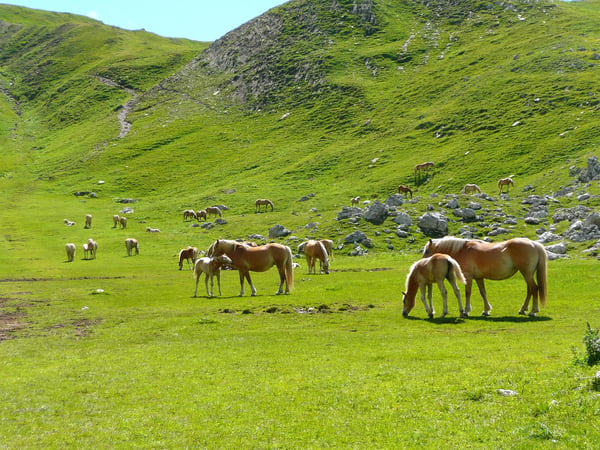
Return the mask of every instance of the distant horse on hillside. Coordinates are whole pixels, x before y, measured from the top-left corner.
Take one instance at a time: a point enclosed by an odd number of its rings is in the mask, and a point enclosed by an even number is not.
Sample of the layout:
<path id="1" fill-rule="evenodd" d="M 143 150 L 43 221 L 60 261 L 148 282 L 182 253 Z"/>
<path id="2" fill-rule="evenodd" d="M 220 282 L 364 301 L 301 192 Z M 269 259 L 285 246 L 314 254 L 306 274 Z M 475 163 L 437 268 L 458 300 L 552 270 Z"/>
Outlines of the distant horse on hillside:
<path id="1" fill-rule="evenodd" d="M 267 211 L 269 206 L 271 207 L 271 211 L 273 211 L 273 206 L 274 208 L 273 202 L 267 199 L 257 199 L 255 202 L 255 212 L 260 212 L 261 208 L 261 206 L 265 206 L 265 211 Z"/>
<path id="2" fill-rule="evenodd" d="M 413 194 L 412 190 L 407 186 L 405 185 L 399 185 L 398 188 L 398 193 L 402 194 L 406 197 L 408 193 L 410 196 L 411 199 L 413 195 Z"/>
<path id="3" fill-rule="evenodd" d="M 197 220 L 198 220 L 201 218 L 203 218 L 206 222 L 207 218 L 207 211 L 203 209 L 196 212 Z"/>
<path id="4" fill-rule="evenodd" d="M 360 200 L 360 196 L 356 196 L 356 197 L 351 198 L 351 206 L 353 206 L 358 205 Z"/>
<path id="5" fill-rule="evenodd" d="M 421 171 L 426 172 L 428 172 L 431 167 L 435 167 L 433 162 L 423 162 L 425 163 L 417 164 L 414 168 L 415 179 L 419 174 L 420 176 Z"/>
<path id="6" fill-rule="evenodd" d="M 184 210 L 183 215 L 183 220 L 185 221 L 190 218 L 195 218 L 193 219 L 199 220 L 195 211 L 190 209 L 186 209 L 188 210 Z"/>
<path id="7" fill-rule="evenodd" d="M 492 308 L 488 301 L 485 288 L 484 279 L 503 280 L 511 277 L 518 271 L 522 274 L 527 284 L 527 297 L 518 313 L 523 315 L 527 313 L 530 298 L 534 300 L 529 316 L 534 316 L 539 312 L 538 295 L 542 305 L 546 304 L 547 286 L 547 255 L 545 249 L 540 243 L 524 238 L 516 238 L 496 243 L 490 243 L 479 240 L 468 240 L 451 237 L 429 240 L 424 249 L 423 257 L 428 257 L 435 253 L 442 253 L 452 256 L 460 265 L 466 279 L 465 296 L 466 300 L 464 313 L 467 317 L 471 310 L 470 299 L 473 279 L 477 282 L 484 304 L 483 316 L 489 316 Z M 533 278 L 536 274 L 537 283 Z"/>
<path id="8" fill-rule="evenodd" d="M 123 229 L 127 227 L 127 217 L 123 216 L 119 218 L 119 222 L 121 229 Z"/>
<path id="9" fill-rule="evenodd" d="M 65 246 L 66 251 L 67 255 L 67 260 L 68 262 L 72 262 L 74 259 L 76 248 L 75 244 L 71 243 L 67 243 Z"/>
<path id="10" fill-rule="evenodd" d="M 512 186 L 514 187 L 514 183 L 511 177 L 509 177 L 498 180 L 498 188 L 500 193 L 503 192 L 503 187 L 506 186 L 506 191 L 508 194 L 509 190 L 509 187 Z"/>
<path id="11" fill-rule="evenodd" d="M 478 185 L 474 184 L 466 184 L 463 189 L 462 192 L 464 194 L 469 195 L 467 194 L 477 193 L 481 194 L 482 192 Z"/>
<path id="12" fill-rule="evenodd" d="M 125 240 L 125 244 L 128 256 L 132 256 L 132 250 L 135 250 L 135 254 L 139 256 L 139 244 L 137 240 L 133 238 L 129 238 Z"/>
<path id="13" fill-rule="evenodd" d="M 209 256 L 217 256 L 225 254 L 232 260 L 234 267 L 239 270 L 241 290 L 239 296 L 244 295 L 244 278 L 250 284 L 252 296 L 256 295 L 256 290 L 251 280 L 249 271 L 264 272 L 276 265 L 278 269 L 280 278 L 280 283 L 277 295 L 283 293 L 283 286 L 285 282 L 285 293 L 288 294 L 293 287 L 294 278 L 293 267 L 293 256 L 290 248 L 281 244 L 273 243 L 255 247 L 251 247 L 231 240 L 218 240 L 210 246 Z"/>
<path id="14" fill-rule="evenodd" d="M 213 207 L 208 207 L 205 209 L 207 214 L 207 216 L 213 215 L 217 216 L 222 217 L 222 212 L 220 208 L 216 206 L 211 206 Z"/>
<path id="15" fill-rule="evenodd" d="M 457 285 L 457 280 L 465 285 L 466 281 L 457 261 L 445 254 L 436 253 L 430 257 L 421 259 L 415 262 L 411 267 L 406 279 L 405 286 L 406 292 L 403 292 L 403 316 L 407 317 L 413 306 L 414 308 L 417 291 L 420 290 L 422 302 L 429 317 L 432 319 L 435 313 L 432 302 L 432 287 L 433 283 L 437 284 L 442 295 L 443 301 L 443 309 L 442 318 L 446 316 L 448 312 L 447 299 L 447 291 L 444 283 L 446 279 L 450 282 L 458 301 L 459 309 L 461 317 L 464 313 L 461 302 L 460 291 Z M 428 294 L 429 306 L 427 303 L 425 293 L 426 289 Z"/>
<path id="16" fill-rule="evenodd" d="M 85 217 L 85 221 L 84 228 L 87 229 L 91 228 L 92 224 L 92 216 L 91 214 L 87 214 Z"/>

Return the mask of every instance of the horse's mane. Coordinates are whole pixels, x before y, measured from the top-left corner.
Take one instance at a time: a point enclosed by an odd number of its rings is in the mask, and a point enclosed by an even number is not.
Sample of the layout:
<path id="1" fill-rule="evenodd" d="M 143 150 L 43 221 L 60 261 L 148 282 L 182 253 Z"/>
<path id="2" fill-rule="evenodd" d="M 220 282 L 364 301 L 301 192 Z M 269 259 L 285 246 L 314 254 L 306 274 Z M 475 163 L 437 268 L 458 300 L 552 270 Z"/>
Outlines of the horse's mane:
<path id="1" fill-rule="evenodd" d="M 437 249 L 438 250 L 444 252 L 451 252 L 449 253 L 455 252 L 461 250 L 468 241 L 465 239 L 448 236 L 439 239 L 435 239 L 432 241 Z"/>
<path id="2" fill-rule="evenodd" d="M 406 277 L 405 284 L 405 290 L 408 291 L 409 285 L 410 280 L 412 276 L 416 266 L 418 265 L 421 260 L 417 260 L 412 264 Z"/>

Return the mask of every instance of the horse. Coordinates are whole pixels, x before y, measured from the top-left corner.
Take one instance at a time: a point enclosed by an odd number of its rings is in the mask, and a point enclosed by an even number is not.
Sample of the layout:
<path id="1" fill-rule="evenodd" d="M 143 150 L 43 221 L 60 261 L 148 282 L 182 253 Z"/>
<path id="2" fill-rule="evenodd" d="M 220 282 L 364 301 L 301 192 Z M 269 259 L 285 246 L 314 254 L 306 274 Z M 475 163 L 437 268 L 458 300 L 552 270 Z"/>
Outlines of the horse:
<path id="1" fill-rule="evenodd" d="M 159 233 L 160 231 L 160 229 L 148 227 L 146 229 L 147 232 L 152 233 Z"/>
<path id="2" fill-rule="evenodd" d="M 135 254 L 139 256 L 139 244 L 137 240 L 133 238 L 129 238 L 125 240 L 125 244 L 127 251 L 128 256 L 131 256 L 131 253 L 134 248 L 135 250 Z"/>
<path id="3" fill-rule="evenodd" d="M 434 167 L 434 163 L 432 162 L 423 162 L 425 163 L 418 164 L 414 167 L 414 171 L 415 177 L 422 171 L 428 172 L 428 170 L 432 167 Z"/>
<path id="4" fill-rule="evenodd" d="M 218 284 L 219 295 L 222 295 L 220 283 L 220 277 L 221 267 L 232 264 L 232 260 L 226 255 L 219 255 L 221 256 L 209 257 L 201 257 L 195 262 L 194 269 L 194 274 L 196 281 L 194 297 L 197 297 L 198 282 L 203 272 L 206 274 L 205 279 L 206 291 L 208 297 L 213 297 L 214 287 L 214 276 L 216 276 Z M 208 284 L 209 276 L 211 283 L 211 288 L 209 294 Z"/>
<path id="5" fill-rule="evenodd" d="M 94 240 L 90 238 L 87 243 L 83 244 L 84 254 L 84 259 L 88 259 L 90 255 L 92 260 L 96 258 L 97 244 Z"/>
<path id="6" fill-rule="evenodd" d="M 461 301 L 460 291 L 457 285 L 457 280 L 464 284 L 467 282 L 457 261 L 445 254 L 435 253 L 430 257 L 421 259 L 415 262 L 411 267 L 407 276 L 405 284 L 406 292 L 403 292 L 403 316 L 406 317 L 414 306 L 417 292 L 419 289 L 421 293 L 421 299 L 424 305 L 429 318 L 433 318 L 435 313 L 432 302 L 432 286 L 434 282 L 437 283 L 443 298 L 443 309 L 442 318 L 446 316 L 448 312 L 447 299 L 447 291 L 444 283 L 446 279 L 450 282 L 458 301 L 459 309 L 462 318 L 464 312 Z M 428 306 L 425 295 L 426 288 L 429 302 Z"/>
<path id="7" fill-rule="evenodd" d="M 490 243 L 479 240 L 468 240 L 451 237 L 446 238 L 429 240 L 424 249 L 423 257 L 427 257 L 435 253 L 442 253 L 452 256 L 460 265 L 466 279 L 465 296 L 465 318 L 470 313 L 471 309 L 470 299 L 473 279 L 477 284 L 485 306 L 482 315 L 489 316 L 492 308 L 488 301 L 484 283 L 484 279 L 503 280 L 511 277 L 518 271 L 522 274 L 527 284 L 527 296 L 519 312 L 522 316 L 527 313 L 530 299 L 534 301 L 529 316 L 534 316 L 539 312 L 538 297 L 542 305 L 546 305 L 547 287 L 547 255 L 545 249 L 540 243 L 524 238 L 516 238 L 496 243 Z"/>
<path id="8" fill-rule="evenodd" d="M 214 207 L 208 207 L 205 209 L 208 216 L 212 214 L 216 216 L 222 217 L 222 212 L 220 208 L 216 206 L 212 206 Z"/>
<path id="9" fill-rule="evenodd" d="M 92 216 L 91 214 L 87 214 L 85 217 L 85 221 L 84 228 L 87 229 L 91 228 L 92 224 Z"/>
<path id="10" fill-rule="evenodd" d="M 119 215 L 113 215 L 113 227 L 111 228 L 116 228 L 118 227 L 120 218 Z"/>
<path id="11" fill-rule="evenodd" d="M 123 216 L 119 218 L 119 223 L 122 229 L 126 228 L 127 224 L 127 218 L 124 216 Z"/>
<path id="12" fill-rule="evenodd" d="M 183 265 L 183 261 L 186 260 L 188 264 L 188 267 L 192 268 L 196 260 L 198 252 L 197 248 L 189 246 L 188 247 L 179 251 L 179 270 L 182 270 Z M 191 259 L 191 264 L 189 263 Z"/>
<path id="13" fill-rule="evenodd" d="M 356 197 L 351 198 L 351 206 L 358 205 L 360 200 L 360 196 L 356 196 Z"/>
<path id="14" fill-rule="evenodd" d="M 411 189 L 408 186 L 404 185 L 399 185 L 398 188 L 398 192 L 399 194 L 403 194 L 406 198 L 407 194 L 410 194 L 410 198 L 412 198 L 413 194 Z"/>
<path id="15" fill-rule="evenodd" d="M 72 221 L 67 220 L 69 219 L 64 219 L 64 224 L 67 226 L 72 226 L 76 225 L 76 223 Z"/>
<path id="16" fill-rule="evenodd" d="M 197 221 L 198 219 L 196 212 L 192 210 L 184 210 L 183 215 L 183 220 L 186 221 L 186 219 L 191 218 L 195 218 Z"/>
<path id="17" fill-rule="evenodd" d="M 304 253 L 307 261 L 308 269 L 308 274 L 311 274 L 311 269 L 314 274 L 316 274 L 315 265 L 316 259 L 319 259 L 320 263 L 320 273 L 329 274 L 329 260 L 327 251 L 324 245 L 321 241 L 315 240 L 308 240 L 304 246 Z"/>
<path id="18" fill-rule="evenodd" d="M 481 194 L 482 192 L 478 185 L 474 184 L 466 184 L 463 189 L 462 192 L 464 194 L 469 195 L 467 194 L 477 193 Z"/>
<path id="19" fill-rule="evenodd" d="M 71 243 L 67 243 L 65 246 L 67 257 L 68 262 L 72 262 L 74 259 L 76 248 L 75 244 Z"/>
<path id="20" fill-rule="evenodd" d="M 203 209 L 196 212 L 196 217 L 199 222 L 199 219 L 202 218 L 206 221 L 207 219 L 207 211 Z"/>
<path id="21" fill-rule="evenodd" d="M 269 206 L 271 207 L 271 211 L 273 211 L 273 206 L 274 208 L 273 202 L 267 199 L 257 199 L 255 202 L 255 212 L 260 212 L 261 206 L 265 205 L 265 211 L 267 211 Z"/>
<path id="22" fill-rule="evenodd" d="M 329 258 L 331 260 L 333 260 L 333 241 L 328 239 L 320 239 L 319 241 L 322 243 L 326 250 Z M 303 254 L 304 254 L 305 250 L 304 249 L 308 241 L 304 241 L 298 245 L 298 253 Z"/>
<path id="23" fill-rule="evenodd" d="M 508 193 L 509 191 L 509 187 L 512 185 L 514 188 L 514 183 L 511 177 L 506 177 L 508 178 L 499 179 L 498 182 L 498 188 L 500 193 L 504 192 L 503 191 L 503 187 L 506 186 L 507 188 L 506 192 Z"/>
<path id="24" fill-rule="evenodd" d="M 280 277 L 280 284 L 276 295 L 283 293 L 283 284 L 286 283 L 285 292 L 287 295 L 293 287 L 294 277 L 292 263 L 293 256 L 290 248 L 281 244 L 273 243 L 255 247 L 250 247 L 232 240 L 217 240 L 211 246 L 209 256 L 217 256 L 225 254 L 232 260 L 234 266 L 239 272 L 241 289 L 239 295 L 244 296 L 244 280 L 246 278 L 251 288 L 251 295 L 255 296 L 257 291 L 252 283 L 249 271 L 264 272 L 276 265 L 278 269 Z"/>

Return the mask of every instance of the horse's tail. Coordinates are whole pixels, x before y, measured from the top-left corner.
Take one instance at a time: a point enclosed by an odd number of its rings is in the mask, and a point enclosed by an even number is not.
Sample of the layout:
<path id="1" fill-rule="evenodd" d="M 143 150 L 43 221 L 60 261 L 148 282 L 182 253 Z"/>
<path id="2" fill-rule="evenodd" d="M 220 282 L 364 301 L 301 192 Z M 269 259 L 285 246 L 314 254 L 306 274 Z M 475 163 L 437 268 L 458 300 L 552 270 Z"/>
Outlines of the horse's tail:
<path id="1" fill-rule="evenodd" d="M 294 281 L 293 259 L 293 255 L 290 247 L 286 246 L 285 247 L 286 254 L 285 269 L 286 281 L 288 289 L 291 291 L 293 287 Z"/>
<path id="2" fill-rule="evenodd" d="M 539 242 L 533 242 L 538 251 L 537 277 L 537 281 L 538 287 L 539 298 L 541 305 L 545 305 L 547 296 L 547 254 L 544 248 Z"/>
<path id="3" fill-rule="evenodd" d="M 453 258 L 448 256 L 448 257 L 447 261 L 451 264 L 452 268 L 452 270 L 456 279 L 462 284 L 466 284 L 466 280 L 458 262 L 454 259 Z"/>

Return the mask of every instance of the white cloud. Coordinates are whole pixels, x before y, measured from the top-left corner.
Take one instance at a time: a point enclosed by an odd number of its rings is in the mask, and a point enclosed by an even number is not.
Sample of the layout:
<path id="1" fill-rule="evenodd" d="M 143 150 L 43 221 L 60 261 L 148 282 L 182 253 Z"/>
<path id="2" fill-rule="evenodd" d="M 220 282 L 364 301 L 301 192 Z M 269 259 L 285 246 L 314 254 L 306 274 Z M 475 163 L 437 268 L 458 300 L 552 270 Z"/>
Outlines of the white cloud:
<path id="1" fill-rule="evenodd" d="M 87 14 L 88 17 L 97 20 L 99 20 L 99 14 L 95 11 L 89 11 Z"/>

